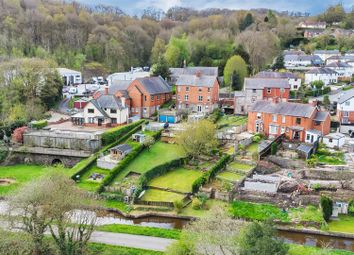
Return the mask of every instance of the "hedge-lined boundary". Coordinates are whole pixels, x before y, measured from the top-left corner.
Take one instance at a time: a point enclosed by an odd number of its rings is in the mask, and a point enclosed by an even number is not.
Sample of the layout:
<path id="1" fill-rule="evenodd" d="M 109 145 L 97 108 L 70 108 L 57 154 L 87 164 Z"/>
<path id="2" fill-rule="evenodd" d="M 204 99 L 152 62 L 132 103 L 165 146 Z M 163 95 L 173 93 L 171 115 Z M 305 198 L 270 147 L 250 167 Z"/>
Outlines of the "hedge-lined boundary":
<path id="1" fill-rule="evenodd" d="M 115 167 L 111 170 L 109 175 L 105 177 L 98 189 L 97 191 L 98 193 L 102 193 L 104 191 L 105 187 L 111 184 L 119 173 L 125 169 L 130 162 L 134 159 L 143 151 L 145 147 L 143 144 L 140 144 L 122 160 L 118 163 L 116 167 Z M 162 131 L 160 131 L 153 135 L 153 136 L 156 141 L 160 136 Z"/>
<path id="2" fill-rule="evenodd" d="M 88 170 L 97 159 L 100 155 L 112 147 L 117 145 L 123 141 L 127 139 L 138 130 L 140 129 L 142 124 L 145 121 L 141 122 L 137 125 L 134 123 L 131 124 L 126 126 L 131 128 L 131 130 L 127 133 L 120 137 L 116 137 L 117 140 L 110 144 L 104 147 L 100 150 L 92 155 L 88 158 L 81 161 L 75 165 L 71 170 L 75 173 L 70 177 L 75 180 L 77 175 L 81 176 L 83 174 Z"/>
<path id="3" fill-rule="evenodd" d="M 224 168 L 230 159 L 230 155 L 224 155 L 211 169 L 206 172 L 200 177 L 193 182 L 192 187 L 192 192 L 195 193 L 199 191 L 200 187 L 209 182 L 216 177 L 217 173 Z"/>
<path id="4" fill-rule="evenodd" d="M 184 163 L 184 158 L 178 158 L 157 166 L 147 171 L 147 172 L 140 176 L 138 184 L 134 193 L 134 198 L 136 199 L 145 188 L 146 188 L 149 181 L 170 171 L 175 168 L 179 167 L 180 166 Z"/>
<path id="5" fill-rule="evenodd" d="M 146 121 L 144 120 L 140 120 L 138 121 L 125 126 L 120 126 L 110 129 L 102 134 L 102 144 L 104 145 L 108 145 L 115 142 L 117 138 L 121 137 L 123 135 L 127 132 L 132 128 L 136 126 L 138 126 L 144 123 Z"/>

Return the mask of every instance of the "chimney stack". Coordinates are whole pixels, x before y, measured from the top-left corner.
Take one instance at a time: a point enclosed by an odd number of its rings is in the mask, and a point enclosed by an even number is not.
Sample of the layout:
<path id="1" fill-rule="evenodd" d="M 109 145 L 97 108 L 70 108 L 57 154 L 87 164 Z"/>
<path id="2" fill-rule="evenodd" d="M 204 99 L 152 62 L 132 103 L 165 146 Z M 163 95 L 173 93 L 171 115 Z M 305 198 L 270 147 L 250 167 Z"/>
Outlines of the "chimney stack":
<path id="1" fill-rule="evenodd" d="M 108 95 L 108 88 L 107 84 L 104 88 L 104 94 L 107 95 Z"/>

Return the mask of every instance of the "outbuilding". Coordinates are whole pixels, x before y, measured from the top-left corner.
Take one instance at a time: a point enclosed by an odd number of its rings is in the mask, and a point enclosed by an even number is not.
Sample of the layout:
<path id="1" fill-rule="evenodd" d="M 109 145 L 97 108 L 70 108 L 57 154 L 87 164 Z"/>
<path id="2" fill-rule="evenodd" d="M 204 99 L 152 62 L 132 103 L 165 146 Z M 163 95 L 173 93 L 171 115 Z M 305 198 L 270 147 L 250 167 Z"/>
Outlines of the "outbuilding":
<path id="1" fill-rule="evenodd" d="M 332 133 L 323 137 L 323 142 L 327 147 L 332 148 L 341 148 L 345 143 L 345 135 L 340 133 Z"/>

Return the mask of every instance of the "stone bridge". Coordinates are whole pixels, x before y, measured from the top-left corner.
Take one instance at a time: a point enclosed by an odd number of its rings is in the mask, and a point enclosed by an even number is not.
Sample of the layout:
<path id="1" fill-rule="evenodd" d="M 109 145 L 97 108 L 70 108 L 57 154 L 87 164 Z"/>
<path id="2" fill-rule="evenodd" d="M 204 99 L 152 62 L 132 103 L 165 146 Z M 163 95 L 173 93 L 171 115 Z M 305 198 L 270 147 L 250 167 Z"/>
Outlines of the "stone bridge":
<path id="1" fill-rule="evenodd" d="M 10 164 L 13 163 L 38 164 L 50 165 L 59 164 L 63 164 L 64 166 L 69 168 L 72 167 L 84 158 L 88 157 L 93 153 L 89 151 L 81 151 L 66 149 L 51 148 L 35 147 L 29 147 L 23 146 L 21 147 L 12 149 L 8 160 Z"/>

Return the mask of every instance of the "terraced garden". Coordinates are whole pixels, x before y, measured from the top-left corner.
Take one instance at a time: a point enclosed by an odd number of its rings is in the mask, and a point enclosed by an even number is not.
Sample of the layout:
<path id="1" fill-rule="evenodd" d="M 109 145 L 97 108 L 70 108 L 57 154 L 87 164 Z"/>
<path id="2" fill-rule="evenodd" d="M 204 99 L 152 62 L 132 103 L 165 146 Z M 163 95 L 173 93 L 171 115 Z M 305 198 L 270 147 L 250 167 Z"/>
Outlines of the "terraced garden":
<path id="1" fill-rule="evenodd" d="M 329 231 L 338 232 L 342 232 L 354 234 L 354 216 L 346 215 L 339 215 L 338 219 L 336 220 L 331 220 L 328 225 L 329 227 Z"/>
<path id="2" fill-rule="evenodd" d="M 221 117 L 220 117 L 216 124 L 220 128 L 227 128 L 232 126 L 236 126 L 244 124 L 246 124 L 248 119 L 247 118 L 246 116 L 239 116 L 229 115 L 225 115 Z"/>
<path id="3" fill-rule="evenodd" d="M 149 189 L 147 190 L 146 190 L 142 198 L 140 199 L 143 201 L 151 201 L 172 202 L 178 200 L 182 200 L 184 197 L 184 195 L 171 192 L 153 189 Z"/>

